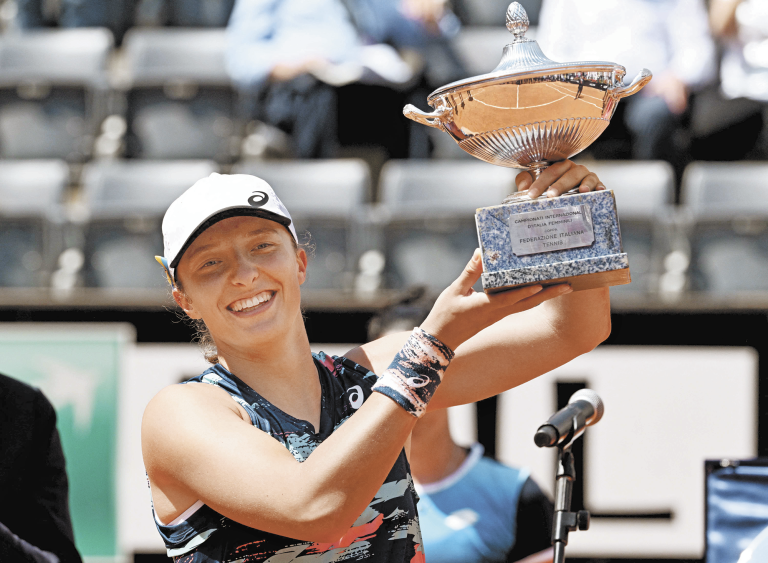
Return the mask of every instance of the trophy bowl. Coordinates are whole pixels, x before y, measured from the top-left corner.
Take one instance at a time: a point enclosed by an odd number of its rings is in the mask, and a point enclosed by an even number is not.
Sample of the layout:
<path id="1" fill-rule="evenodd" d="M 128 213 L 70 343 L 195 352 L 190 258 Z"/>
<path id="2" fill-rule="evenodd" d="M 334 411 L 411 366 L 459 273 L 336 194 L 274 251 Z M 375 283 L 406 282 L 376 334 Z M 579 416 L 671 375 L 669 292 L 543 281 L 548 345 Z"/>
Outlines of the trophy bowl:
<path id="1" fill-rule="evenodd" d="M 505 47 L 500 64 L 490 73 L 458 81 L 444 86 L 430 94 L 427 101 L 434 111 L 428 114 L 409 104 L 402 110 L 405 116 L 422 124 L 441 129 L 449 134 L 465 152 L 493 165 L 530 170 L 536 175 L 552 163 L 572 157 L 588 147 L 607 127 L 620 99 L 638 92 L 652 79 L 651 71 L 643 69 L 628 86 L 623 85 L 626 68 L 615 63 L 601 62 L 558 63 L 546 58 L 535 40 L 524 38 L 529 24 L 526 12 L 519 3 L 513 1 L 506 13 L 506 25 L 515 38 Z"/>

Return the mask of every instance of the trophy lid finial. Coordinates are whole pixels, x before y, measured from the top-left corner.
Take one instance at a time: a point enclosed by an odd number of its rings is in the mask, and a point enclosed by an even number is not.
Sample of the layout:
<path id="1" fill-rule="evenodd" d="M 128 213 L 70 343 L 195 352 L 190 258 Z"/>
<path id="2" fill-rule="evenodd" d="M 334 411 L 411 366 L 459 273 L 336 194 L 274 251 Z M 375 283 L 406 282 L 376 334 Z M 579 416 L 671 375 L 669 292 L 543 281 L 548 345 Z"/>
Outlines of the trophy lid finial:
<path id="1" fill-rule="evenodd" d="M 512 2 L 509 6 L 506 13 L 506 27 L 514 36 L 516 42 L 525 41 L 524 36 L 529 27 L 529 20 L 526 11 L 520 3 L 516 2 Z"/>

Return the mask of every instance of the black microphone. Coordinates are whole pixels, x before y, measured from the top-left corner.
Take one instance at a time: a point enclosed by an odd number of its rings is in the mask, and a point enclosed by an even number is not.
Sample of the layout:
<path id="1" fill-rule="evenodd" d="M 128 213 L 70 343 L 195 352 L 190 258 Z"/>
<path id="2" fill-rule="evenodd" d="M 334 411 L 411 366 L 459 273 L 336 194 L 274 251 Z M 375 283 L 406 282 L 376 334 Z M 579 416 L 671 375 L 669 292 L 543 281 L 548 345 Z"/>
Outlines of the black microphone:
<path id="1" fill-rule="evenodd" d="M 534 437 L 535 444 L 539 447 L 553 447 L 567 440 L 574 440 L 582 434 L 587 426 L 594 425 L 602 418 L 604 411 L 603 402 L 595 392 L 589 389 L 581 389 L 572 395 L 567 406 L 561 409 L 549 418 L 547 422 L 538 429 Z"/>

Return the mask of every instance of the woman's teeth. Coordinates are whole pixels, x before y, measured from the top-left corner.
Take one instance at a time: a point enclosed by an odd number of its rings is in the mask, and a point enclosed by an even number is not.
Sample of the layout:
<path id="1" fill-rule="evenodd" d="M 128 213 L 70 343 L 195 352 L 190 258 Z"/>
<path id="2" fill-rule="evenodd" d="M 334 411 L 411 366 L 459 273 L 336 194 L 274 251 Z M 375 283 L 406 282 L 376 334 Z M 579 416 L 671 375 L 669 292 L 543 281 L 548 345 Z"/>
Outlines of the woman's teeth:
<path id="1" fill-rule="evenodd" d="M 229 307 L 235 312 L 240 312 L 252 309 L 270 300 L 272 296 L 272 292 L 264 292 L 250 298 L 239 300 Z"/>

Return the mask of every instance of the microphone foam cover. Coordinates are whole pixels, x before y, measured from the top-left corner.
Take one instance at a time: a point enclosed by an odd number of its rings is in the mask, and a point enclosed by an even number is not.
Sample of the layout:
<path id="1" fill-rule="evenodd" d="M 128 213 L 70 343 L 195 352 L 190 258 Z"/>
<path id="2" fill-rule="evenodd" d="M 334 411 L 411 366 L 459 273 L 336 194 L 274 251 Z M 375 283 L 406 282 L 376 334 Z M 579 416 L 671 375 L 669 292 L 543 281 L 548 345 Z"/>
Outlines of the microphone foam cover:
<path id="1" fill-rule="evenodd" d="M 537 446 L 541 448 L 544 447 L 550 447 L 556 445 L 559 438 L 558 432 L 552 425 L 542 425 L 537 431 L 534 437 L 534 441 Z"/>
<path id="2" fill-rule="evenodd" d="M 600 421 L 604 413 L 604 404 L 596 392 L 590 389 L 581 389 L 572 395 L 569 401 L 569 405 L 577 401 L 585 401 L 592 405 L 595 413 L 587 422 L 587 425 L 593 425 Z"/>

